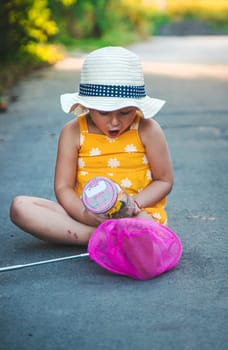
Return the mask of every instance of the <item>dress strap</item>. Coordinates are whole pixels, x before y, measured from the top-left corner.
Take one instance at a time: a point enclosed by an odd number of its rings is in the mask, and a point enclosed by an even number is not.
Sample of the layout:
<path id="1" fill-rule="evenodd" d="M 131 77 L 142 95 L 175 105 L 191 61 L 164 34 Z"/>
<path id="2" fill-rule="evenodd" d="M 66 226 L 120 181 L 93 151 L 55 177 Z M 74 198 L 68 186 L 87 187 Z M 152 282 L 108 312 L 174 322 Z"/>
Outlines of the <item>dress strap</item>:
<path id="1" fill-rule="evenodd" d="M 79 124 L 80 131 L 81 133 L 88 132 L 88 128 L 86 116 L 85 114 L 81 114 L 83 115 L 79 115 L 77 119 Z"/>

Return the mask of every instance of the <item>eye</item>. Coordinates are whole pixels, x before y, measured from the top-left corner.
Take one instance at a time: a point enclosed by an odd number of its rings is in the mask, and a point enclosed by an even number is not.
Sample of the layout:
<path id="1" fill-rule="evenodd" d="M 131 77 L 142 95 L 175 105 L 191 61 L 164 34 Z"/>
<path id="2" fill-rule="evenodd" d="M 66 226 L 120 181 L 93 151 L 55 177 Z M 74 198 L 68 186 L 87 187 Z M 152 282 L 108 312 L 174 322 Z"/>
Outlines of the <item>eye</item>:
<path id="1" fill-rule="evenodd" d="M 104 111 L 98 111 L 99 114 L 103 116 L 107 116 L 109 113 L 110 112 Z"/>
<path id="2" fill-rule="evenodd" d="M 120 114 L 123 115 L 127 115 L 131 113 L 131 111 L 129 110 L 123 110 L 125 111 L 120 111 Z"/>

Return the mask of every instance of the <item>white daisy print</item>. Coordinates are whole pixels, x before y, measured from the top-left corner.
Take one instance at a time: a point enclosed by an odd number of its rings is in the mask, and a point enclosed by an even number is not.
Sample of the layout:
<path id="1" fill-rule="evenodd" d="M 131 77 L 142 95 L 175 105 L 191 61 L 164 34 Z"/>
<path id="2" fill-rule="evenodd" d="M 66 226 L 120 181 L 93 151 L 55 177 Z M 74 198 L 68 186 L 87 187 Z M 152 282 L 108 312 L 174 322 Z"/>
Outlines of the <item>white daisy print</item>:
<path id="1" fill-rule="evenodd" d="M 79 158 L 78 161 L 78 167 L 80 168 L 84 168 L 85 167 L 85 163 L 83 159 L 81 158 Z"/>
<path id="2" fill-rule="evenodd" d="M 148 160 L 145 154 L 142 159 L 143 164 L 148 164 Z"/>
<path id="3" fill-rule="evenodd" d="M 158 213 L 154 213 L 152 214 L 153 218 L 157 219 L 158 220 L 162 219 L 161 218 L 161 214 L 157 212 Z"/>
<path id="4" fill-rule="evenodd" d="M 90 156 L 94 156 L 102 154 L 101 153 L 100 149 L 97 147 L 95 147 L 91 149 L 90 152 Z"/>
<path id="5" fill-rule="evenodd" d="M 126 188 L 130 188 L 132 184 L 131 180 L 130 180 L 127 178 L 123 179 L 121 181 L 121 187 Z"/>
<path id="6" fill-rule="evenodd" d="M 80 147 L 84 142 L 85 136 L 81 133 L 80 136 Z"/>
<path id="7" fill-rule="evenodd" d="M 152 178 L 151 171 L 148 169 L 146 173 L 147 179 L 148 177 L 151 181 Z"/>
<path id="8" fill-rule="evenodd" d="M 130 153 L 138 151 L 137 150 L 136 146 L 133 144 L 128 144 L 127 146 L 126 144 L 125 151 L 125 152 Z"/>
<path id="9" fill-rule="evenodd" d="M 106 138 L 109 143 L 113 143 L 116 142 L 117 138 L 112 138 L 106 137 Z"/>
<path id="10" fill-rule="evenodd" d="M 85 176 L 89 173 L 86 171 L 80 171 L 80 174 L 81 176 Z"/>
<path id="11" fill-rule="evenodd" d="M 113 177 L 114 175 L 114 174 L 110 172 L 111 173 L 107 173 L 108 176 Z"/>
<path id="12" fill-rule="evenodd" d="M 110 158 L 108 161 L 108 166 L 112 168 L 116 168 L 120 166 L 120 161 L 116 158 Z"/>

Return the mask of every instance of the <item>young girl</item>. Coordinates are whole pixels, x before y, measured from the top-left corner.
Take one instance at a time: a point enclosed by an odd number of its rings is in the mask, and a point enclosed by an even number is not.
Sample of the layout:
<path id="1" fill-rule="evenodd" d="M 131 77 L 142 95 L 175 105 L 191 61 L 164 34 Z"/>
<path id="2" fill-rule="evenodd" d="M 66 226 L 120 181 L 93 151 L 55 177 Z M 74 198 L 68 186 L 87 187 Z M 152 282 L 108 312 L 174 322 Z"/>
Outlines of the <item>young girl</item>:
<path id="1" fill-rule="evenodd" d="M 81 200 L 82 189 L 87 181 L 96 176 L 106 177 L 116 182 L 130 195 L 135 206 L 134 216 L 142 217 L 165 224 L 167 220 L 167 215 L 165 210 L 166 196 L 171 190 L 173 183 L 173 176 L 172 167 L 166 140 L 159 124 L 151 118 L 163 107 L 164 101 L 148 97 L 145 92 L 143 75 L 140 61 L 137 55 L 122 47 L 107 47 L 93 51 L 87 56 L 82 67 L 79 92 L 61 95 L 61 105 L 65 113 L 73 112 L 78 117 L 65 125 L 60 135 L 57 155 L 54 186 L 58 203 L 46 199 L 24 196 L 18 196 L 13 200 L 10 211 L 12 221 L 22 229 L 43 240 L 62 243 L 77 244 L 86 244 L 96 227 L 104 220 L 98 215 L 92 213 L 85 208 Z"/>

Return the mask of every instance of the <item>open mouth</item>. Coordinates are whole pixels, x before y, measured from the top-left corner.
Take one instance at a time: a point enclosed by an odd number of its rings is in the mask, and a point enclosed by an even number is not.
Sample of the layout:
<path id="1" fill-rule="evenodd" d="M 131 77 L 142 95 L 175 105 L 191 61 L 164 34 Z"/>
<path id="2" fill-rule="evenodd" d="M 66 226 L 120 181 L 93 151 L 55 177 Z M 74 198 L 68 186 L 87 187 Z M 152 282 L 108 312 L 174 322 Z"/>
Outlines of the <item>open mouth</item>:
<path id="1" fill-rule="evenodd" d="M 117 137 L 119 134 L 119 130 L 109 130 L 108 133 L 109 137 Z"/>

